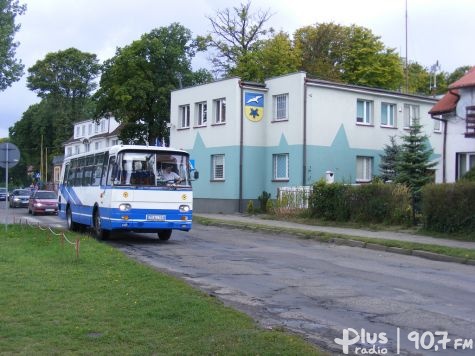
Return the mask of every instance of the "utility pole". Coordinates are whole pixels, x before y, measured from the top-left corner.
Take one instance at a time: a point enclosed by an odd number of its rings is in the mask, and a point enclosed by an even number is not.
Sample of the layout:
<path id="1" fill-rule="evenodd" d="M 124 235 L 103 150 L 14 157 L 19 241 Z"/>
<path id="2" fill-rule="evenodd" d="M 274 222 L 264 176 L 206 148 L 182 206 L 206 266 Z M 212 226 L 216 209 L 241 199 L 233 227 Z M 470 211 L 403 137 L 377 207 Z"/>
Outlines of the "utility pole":
<path id="1" fill-rule="evenodd" d="M 40 159 L 40 181 L 43 181 L 43 133 L 41 136 Z"/>
<path id="2" fill-rule="evenodd" d="M 408 5 L 407 0 L 405 0 L 405 92 L 408 93 L 409 91 L 409 83 L 408 64 Z"/>

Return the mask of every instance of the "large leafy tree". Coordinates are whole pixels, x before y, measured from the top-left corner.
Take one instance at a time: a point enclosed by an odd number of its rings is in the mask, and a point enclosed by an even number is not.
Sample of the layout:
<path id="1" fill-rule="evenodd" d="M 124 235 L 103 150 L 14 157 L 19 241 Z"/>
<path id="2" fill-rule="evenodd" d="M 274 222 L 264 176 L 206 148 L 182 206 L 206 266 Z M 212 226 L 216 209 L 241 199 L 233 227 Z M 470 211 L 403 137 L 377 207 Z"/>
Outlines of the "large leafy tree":
<path id="1" fill-rule="evenodd" d="M 309 26 L 298 29 L 294 34 L 295 46 L 301 51 L 302 61 L 302 69 L 308 73 L 323 79 L 359 85 L 389 89 L 398 89 L 402 86 L 403 74 L 400 58 L 393 49 L 386 48 L 378 36 L 374 35 L 369 29 L 357 25 L 347 26 L 339 25 L 332 23 L 317 24 L 313 26 Z"/>
<path id="2" fill-rule="evenodd" d="M 346 45 L 342 65 L 343 70 L 342 77 L 345 82 L 352 84 L 396 90 L 400 88 L 403 80 L 403 72 L 401 64 L 400 57 L 396 54 L 394 49 L 386 48 L 378 36 L 374 35 L 371 30 L 360 26 L 353 25 L 348 28 L 348 41 Z"/>
<path id="3" fill-rule="evenodd" d="M 118 48 L 114 57 L 104 63 L 100 84 L 100 88 L 95 95 L 97 102 L 96 116 L 113 115 L 118 122 L 122 123 L 121 139 L 125 142 L 146 143 L 153 144 L 156 138 L 165 138 L 168 134 L 166 125 L 169 121 L 170 91 L 185 86 L 206 82 L 212 79 L 211 75 L 203 70 L 194 73 L 191 68 L 191 61 L 198 47 L 197 42 L 192 39 L 190 31 L 178 23 L 174 23 L 169 26 L 155 29 L 140 38 L 124 48 Z"/>
<path id="4" fill-rule="evenodd" d="M 252 58 L 252 54 L 260 48 L 261 41 L 267 38 L 266 36 L 273 33 L 273 29 L 264 27 L 271 16 L 270 10 L 251 12 L 251 2 L 249 1 L 231 9 L 218 10 L 214 16 L 207 16 L 212 28 L 211 32 L 205 39 L 208 46 L 216 51 L 216 55 L 211 58 L 216 75 L 225 77 L 231 75 L 234 68 L 240 66 L 240 72 L 243 71 L 246 64 L 252 64 L 256 60 Z M 252 73 L 252 67 L 248 70 Z"/>
<path id="5" fill-rule="evenodd" d="M 287 33 L 280 32 L 271 38 L 262 42 L 253 52 L 249 52 L 239 58 L 234 68 L 230 70 L 229 75 L 238 76 L 245 80 L 262 82 L 267 78 L 284 74 L 298 71 L 301 61 L 298 50 L 293 47 L 292 42 Z"/>
<path id="6" fill-rule="evenodd" d="M 16 16 L 21 15 L 26 11 L 26 5 L 20 5 L 18 0 L 0 0 L 0 91 L 2 91 L 9 87 L 14 82 L 20 79 L 23 74 L 23 69 L 24 67 L 20 60 L 15 59 L 16 49 L 20 43 L 14 41 L 14 34 L 20 29 L 20 25 L 15 23 Z"/>
<path id="7" fill-rule="evenodd" d="M 413 212 L 413 221 L 416 221 L 415 215 L 419 208 L 422 187 L 432 180 L 432 169 L 438 162 L 431 162 L 432 149 L 428 147 L 428 137 L 422 133 L 422 126 L 416 120 L 410 128 L 408 134 L 402 137 L 403 141 L 400 153 L 398 157 L 396 168 L 397 173 L 396 178 L 396 182 L 405 184 L 410 189 Z"/>
<path id="8" fill-rule="evenodd" d="M 96 79 L 100 71 L 100 66 L 96 55 L 80 51 L 74 48 L 70 48 L 66 50 L 47 54 L 44 59 L 36 62 L 28 71 L 27 84 L 28 88 L 34 91 L 45 102 L 42 109 L 47 111 L 49 120 L 53 123 L 54 131 L 54 142 L 49 143 L 55 147 L 60 147 L 63 142 L 71 136 L 73 124 L 78 121 L 91 117 L 93 113 L 92 93 L 97 87 Z"/>
<path id="9" fill-rule="evenodd" d="M 332 23 L 323 23 L 312 26 L 308 26 L 297 29 L 294 34 L 295 47 L 300 50 L 301 56 L 301 69 L 312 75 L 322 79 L 337 81 L 342 81 L 341 75 L 343 70 L 342 63 L 343 65 L 344 53 L 348 39 L 348 30 L 344 26 Z"/>

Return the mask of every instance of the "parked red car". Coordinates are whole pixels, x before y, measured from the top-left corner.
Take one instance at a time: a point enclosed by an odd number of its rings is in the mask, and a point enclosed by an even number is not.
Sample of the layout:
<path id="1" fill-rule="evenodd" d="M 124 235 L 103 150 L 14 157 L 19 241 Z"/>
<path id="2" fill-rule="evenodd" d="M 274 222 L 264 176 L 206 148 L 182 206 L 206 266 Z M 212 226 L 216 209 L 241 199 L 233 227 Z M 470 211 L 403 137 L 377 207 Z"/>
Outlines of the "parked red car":
<path id="1" fill-rule="evenodd" d="M 58 214 L 58 198 L 56 193 L 52 191 L 36 190 L 31 196 L 29 200 L 28 213 L 35 215 L 39 213 L 47 214 L 48 213 L 54 214 Z"/>

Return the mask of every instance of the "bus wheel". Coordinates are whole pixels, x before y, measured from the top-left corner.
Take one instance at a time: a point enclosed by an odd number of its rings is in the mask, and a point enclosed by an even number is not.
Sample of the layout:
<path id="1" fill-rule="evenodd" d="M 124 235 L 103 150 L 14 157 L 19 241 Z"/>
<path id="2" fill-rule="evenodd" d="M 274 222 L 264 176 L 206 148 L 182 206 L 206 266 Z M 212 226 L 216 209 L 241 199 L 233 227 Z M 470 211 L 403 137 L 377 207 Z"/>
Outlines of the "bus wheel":
<path id="1" fill-rule="evenodd" d="M 99 209 L 96 209 L 94 213 L 93 220 L 93 226 L 95 237 L 99 240 L 104 240 L 108 238 L 109 236 L 109 231 L 107 230 L 102 229 L 101 224 L 101 219 L 99 211 Z"/>
<path id="2" fill-rule="evenodd" d="M 162 230 L 157 233 L 158 235 L 159 240 L 164 241 L 166 241 L 170 239 L 172 232 L 172 230 L 170 229 L 165 229 L 167 230 Z"/>
<path id="3" fill-rule="evenodd" d="M 72 214 L 71 209 L 68 205 L 66 212 L 67 226 L 68 230 L 72 231 L 76 231 L 78 228 L 78 224 L 73 221 L 72 218 Z"/>

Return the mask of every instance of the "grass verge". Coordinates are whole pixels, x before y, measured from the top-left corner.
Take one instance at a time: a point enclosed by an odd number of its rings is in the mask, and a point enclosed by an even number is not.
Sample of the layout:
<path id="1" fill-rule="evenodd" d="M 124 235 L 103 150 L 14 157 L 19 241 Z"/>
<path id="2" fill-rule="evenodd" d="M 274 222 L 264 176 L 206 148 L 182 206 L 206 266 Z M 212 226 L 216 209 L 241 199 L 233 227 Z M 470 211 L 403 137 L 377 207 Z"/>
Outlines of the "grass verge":
<path id="1" fill-rule="evenodd" d="M 59 354 L 63 355 L 100 354 L 169 354 L 192 355 L 199 354 L 228 355 L 321 354 L 315 347 L 296 336 L 278 331 L 261 329 L 247 316 L 223 305 L 219 301 L 196 290 L 176 278 L 163 274 L 129 259 L 115 249 L 83 235 L 68 233 L 68 240 L 80 239 L 80 254 L 78 259 L 73 247 L 67 243 L 60 245 L 58 238 L 45 231 L 11 224 L 0 238 L 0 311 L 0 349 L 2 354 Z"/>
<path id="2" fill-rule="evenodd" d="M 194 222 L 206 225 L 216 225 L 242 228 L 252 230 L 261 230 L 276 233 L 284 233 L 298 236 L 300 238 L 314 239 L 323 242 L 330 242 L 332 239 L 337 238 L 348 240 L 354 240 L 390 247 L 395 247 L 412 251 L 414 250 L 425 251 L 452 257 L 461 258 L 465 260 L 475 260 L 475 249 L 470 249 L 450 247 L 421 243 L 363 237 L 359 236 L 354 236 L 312 231 L 302 229 L 274 227 L 270 224 L 252 224 L 241 222 L 220 220 L 194 216 Z"/>

